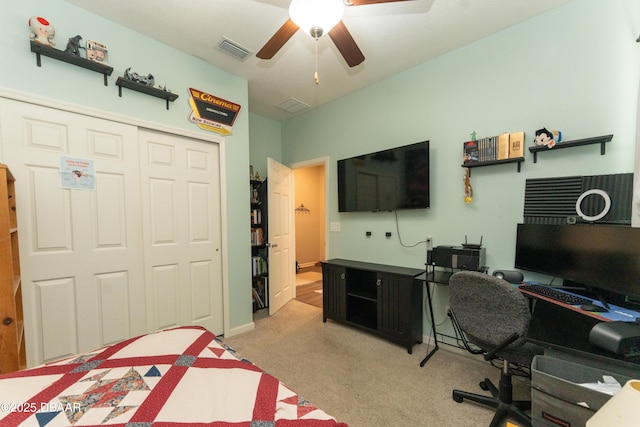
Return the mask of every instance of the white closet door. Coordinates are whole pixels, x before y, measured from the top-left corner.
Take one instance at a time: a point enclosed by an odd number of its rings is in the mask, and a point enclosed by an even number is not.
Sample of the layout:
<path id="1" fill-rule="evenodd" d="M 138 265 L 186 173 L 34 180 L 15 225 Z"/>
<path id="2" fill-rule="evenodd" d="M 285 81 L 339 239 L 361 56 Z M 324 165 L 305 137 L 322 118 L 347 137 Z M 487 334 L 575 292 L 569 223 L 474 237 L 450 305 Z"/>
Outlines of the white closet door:
<path id="1" fill-rule="evenodd" d="M 16 179 L 16 186 L 25 318 L 26 346 L 29 366 L 95 348 L 146 332 L 146 324 L 139 186 L 137 127 L 6 99 L 0 99 L 0 129 L 2 137 L 3 162 L 9 165 Z M 61 189 L 60 162 L 62 155 L 92 160 L 95 165 L 95 190 Z"/>
<path id="2" fill-rule="evenodd" d="M 140 166 L 142 185 L 142 201 L 148 324 L 151 330 L 161 329 L 179 325 L 201 325 L 216 334 L 223 334 L 223 296 L 222 289 L 220 169 L 219 145 L 153 131 L 140 130 Z"/>

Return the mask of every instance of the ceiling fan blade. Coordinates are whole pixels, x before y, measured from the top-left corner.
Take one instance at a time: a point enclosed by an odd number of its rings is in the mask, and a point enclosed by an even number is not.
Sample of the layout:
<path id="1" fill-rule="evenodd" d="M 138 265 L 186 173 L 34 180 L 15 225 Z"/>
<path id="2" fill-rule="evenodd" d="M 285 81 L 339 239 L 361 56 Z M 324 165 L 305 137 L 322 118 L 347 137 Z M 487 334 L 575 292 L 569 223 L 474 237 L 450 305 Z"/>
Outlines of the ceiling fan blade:
<path id="1" fill-rule="evenodd" d="M 348 6 L 354 6 L 367 5 L 374 4 L 387 3 L 405 1 L 414 1 L 412 0 L 346 0 L 345 3 Z"/>
<path id="2" fill-rule="evenodd" d="M 271 59 L 295 33 L 300 28 L 289 18 L 276 32 L 266 44 L 256 53 L 256 56 L 261 59 Z"/>
<path id="3" fill-rule="evenodd" d="M 354 67 L 363 62 L 365 58 L 355 41 L 347 29 L 344 23 L 341 20 L 328 34 L 350 67 Z"/>

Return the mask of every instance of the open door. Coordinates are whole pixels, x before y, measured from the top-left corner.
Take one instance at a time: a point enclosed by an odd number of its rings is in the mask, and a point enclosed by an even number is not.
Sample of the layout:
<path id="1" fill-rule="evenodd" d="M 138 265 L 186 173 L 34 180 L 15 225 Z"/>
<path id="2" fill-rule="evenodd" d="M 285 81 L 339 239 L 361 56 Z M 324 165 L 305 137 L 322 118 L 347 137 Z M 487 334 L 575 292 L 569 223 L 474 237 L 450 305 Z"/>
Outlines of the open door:
<path id="1" fill-rule="evenodd" d="M 268 157 L 268 210 L 269 226 L 268 230 L 269 284 L 269 314 L 272 315 L 294 297 L 295 285 L 295 246 L 293 222 L 294 203 L 293 174 L 291 169 Z"/>

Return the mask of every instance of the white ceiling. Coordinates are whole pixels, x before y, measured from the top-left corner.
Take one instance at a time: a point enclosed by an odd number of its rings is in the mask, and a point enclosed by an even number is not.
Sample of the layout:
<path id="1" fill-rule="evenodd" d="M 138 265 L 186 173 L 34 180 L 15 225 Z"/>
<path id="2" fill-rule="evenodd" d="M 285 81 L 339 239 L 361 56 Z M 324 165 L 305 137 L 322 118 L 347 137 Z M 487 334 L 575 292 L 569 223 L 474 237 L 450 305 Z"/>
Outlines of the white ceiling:
<path id="1" fill-rule="evenodd" d="M 299 30 L 271 60 L 260 60 L 254 55 L 287 19 L 289 0 L 127 0 L 66 0 L 71 3 L 201 59 L 229 72 L 247 79 L 249 84 L 249 111 L 274 120 L 283 121 L 295 116 L 276 107 L 285 100 L 293 98 L 315 108 L 376 82 L 558 6 L 570 0 L 419 0 L 353 7 L 346 7 L 343 21 L 366 58 L 362 64 L 352 68 L 347 65 L 329 37 L 325 36 L 318 41 L 318 70 L 320 82 L 317 86 L 314 81 L 315 59 L 315 40 Z M 253 53 L 243 61 L 215 48 L 224 37 L 249 50 Z"/>

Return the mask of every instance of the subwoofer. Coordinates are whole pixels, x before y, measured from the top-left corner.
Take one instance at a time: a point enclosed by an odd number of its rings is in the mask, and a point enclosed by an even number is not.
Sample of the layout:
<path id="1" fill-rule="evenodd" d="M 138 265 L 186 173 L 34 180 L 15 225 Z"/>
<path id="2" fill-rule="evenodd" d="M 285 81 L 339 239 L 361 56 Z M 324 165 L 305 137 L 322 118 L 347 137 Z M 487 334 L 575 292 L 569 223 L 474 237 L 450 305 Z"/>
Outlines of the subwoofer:
<path id="1" fill-rule="evenodd" d="M 506 281 L 513 284 L 519 284 L 523 282 L 524 278 L 523 274 L 521 272 L 512 270 L 497 270 L 493 272 L 493 276 Z"/>

